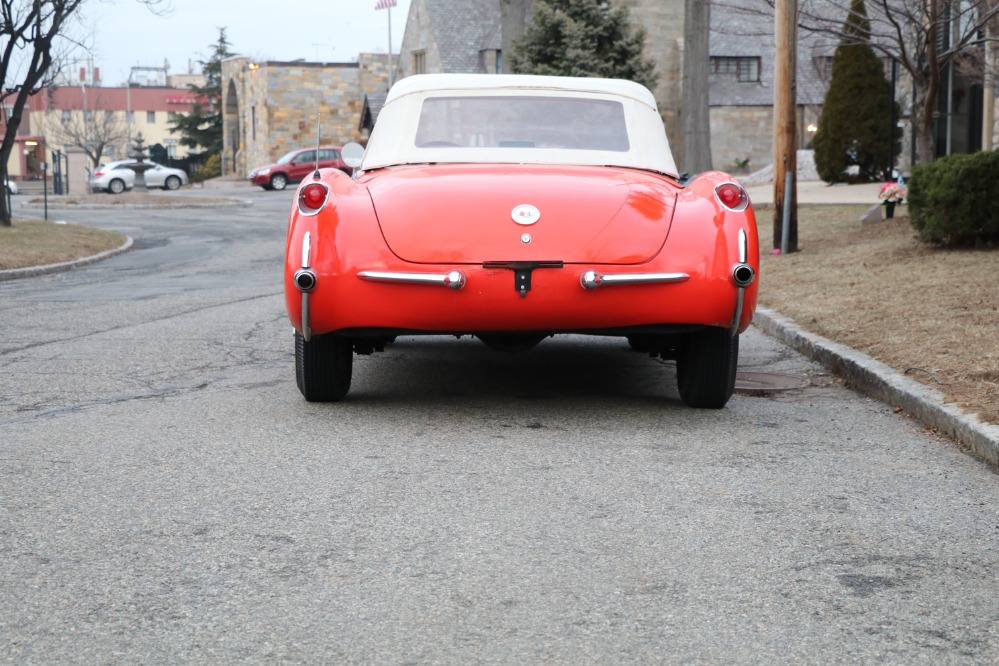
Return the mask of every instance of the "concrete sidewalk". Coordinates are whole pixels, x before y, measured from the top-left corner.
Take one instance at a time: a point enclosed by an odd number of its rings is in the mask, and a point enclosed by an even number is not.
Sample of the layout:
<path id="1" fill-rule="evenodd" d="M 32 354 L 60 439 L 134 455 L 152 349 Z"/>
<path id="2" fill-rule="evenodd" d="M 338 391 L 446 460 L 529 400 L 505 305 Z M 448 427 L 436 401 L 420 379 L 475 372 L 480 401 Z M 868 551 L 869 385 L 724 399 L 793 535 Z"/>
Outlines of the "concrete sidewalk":
<path id="1" fill-rule="evenodd" d="M 882 183 L 867 183 L 852 185 L 842 184 L 830 185 L 822 181 L 800 181 L 796 184 L 797 204 L 865 204 L 871 206 L 878 206 L 881 202 L 878 196 Z M 758 206 L 774 205 L 774 187 L 773 183 L 746 185 L 751 201 Z"/>

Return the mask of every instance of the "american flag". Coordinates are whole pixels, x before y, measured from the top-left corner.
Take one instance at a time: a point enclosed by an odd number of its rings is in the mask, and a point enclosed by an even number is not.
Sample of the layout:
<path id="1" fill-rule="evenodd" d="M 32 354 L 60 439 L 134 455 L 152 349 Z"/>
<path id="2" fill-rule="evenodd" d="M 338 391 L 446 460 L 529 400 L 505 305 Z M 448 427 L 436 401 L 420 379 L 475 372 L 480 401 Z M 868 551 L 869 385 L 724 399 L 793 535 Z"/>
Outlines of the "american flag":
<path id="1" fill-rule="evenodd" d="M 396 0 L 378 0 L 374 9 L 378 10 L 390 8 L 396 6 Z"/>

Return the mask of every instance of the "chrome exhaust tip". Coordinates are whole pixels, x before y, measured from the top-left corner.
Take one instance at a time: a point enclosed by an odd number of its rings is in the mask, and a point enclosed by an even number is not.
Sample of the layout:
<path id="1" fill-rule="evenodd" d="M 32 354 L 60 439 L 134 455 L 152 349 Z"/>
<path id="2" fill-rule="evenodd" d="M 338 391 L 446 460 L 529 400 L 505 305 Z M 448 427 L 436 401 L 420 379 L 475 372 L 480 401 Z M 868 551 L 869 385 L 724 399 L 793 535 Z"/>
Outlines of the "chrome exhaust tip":
<path id="1" fill-rule="evenodd" d="M 749 264 L 742 263 L 735 265 L 732 271 L 732 279 L 736 286 L 740 288 L 745 288 L 751 285 L 755 279 L 755 270 Z"/>
<path id="2" fill-rule="evenodd" d="M 303 293 L 307 293 L 313 290 L 317 283 L 317 278 L 315 274 L 312 270 L 305 268 L 296 271 L 293 277 L 293 282 L 298 290 Z"/>

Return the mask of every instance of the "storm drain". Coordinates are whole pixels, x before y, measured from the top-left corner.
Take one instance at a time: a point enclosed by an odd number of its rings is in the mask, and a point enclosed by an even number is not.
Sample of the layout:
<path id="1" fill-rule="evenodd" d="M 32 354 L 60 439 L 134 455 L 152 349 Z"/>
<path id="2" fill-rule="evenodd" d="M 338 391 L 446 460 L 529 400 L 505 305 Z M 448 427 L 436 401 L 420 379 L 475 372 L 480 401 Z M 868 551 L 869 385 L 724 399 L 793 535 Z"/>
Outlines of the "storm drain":
<path id="1" fill-rule="evenodd" d="M 735 391 L 745 394 L 754 395 L 759 395 L 788 390 L 801 389 L 807 387 L 810 383 L 807 377 L 776 373 L 754 372 L 738 372 L 736 376 Z"/>

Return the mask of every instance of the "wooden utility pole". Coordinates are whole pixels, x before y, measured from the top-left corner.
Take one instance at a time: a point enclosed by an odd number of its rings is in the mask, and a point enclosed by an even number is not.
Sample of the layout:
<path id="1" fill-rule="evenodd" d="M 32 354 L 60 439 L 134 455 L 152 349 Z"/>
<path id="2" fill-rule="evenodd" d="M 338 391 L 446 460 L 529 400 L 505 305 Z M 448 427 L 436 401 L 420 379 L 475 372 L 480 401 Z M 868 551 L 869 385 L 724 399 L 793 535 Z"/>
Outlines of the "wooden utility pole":
<path id="1" fill-rule="evenodd" d="M 774 124 L 774 150 L 773 157 L 774 179 L 774 233 L 773 248 L 790 252 L 797 252 L 796 154 L 797 146 L 795 120 L 796 86 L 796 32 L 797 0 L 776 0 L 775 7 Z"/>

